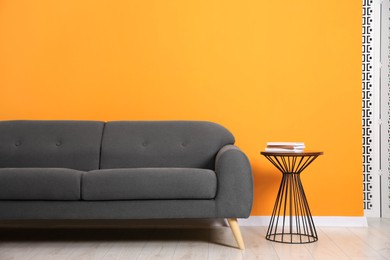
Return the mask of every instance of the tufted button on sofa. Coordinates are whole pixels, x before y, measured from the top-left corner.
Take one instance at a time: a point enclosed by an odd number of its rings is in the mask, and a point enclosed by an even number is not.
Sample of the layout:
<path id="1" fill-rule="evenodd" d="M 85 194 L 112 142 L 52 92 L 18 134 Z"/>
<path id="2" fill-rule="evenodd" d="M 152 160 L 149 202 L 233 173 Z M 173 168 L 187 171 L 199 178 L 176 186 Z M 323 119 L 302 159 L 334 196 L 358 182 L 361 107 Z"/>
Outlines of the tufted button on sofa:
<path id="1" fill-rule="evenodd" d="M 240 248 L 244 246 L 237 222 L 237 218 L 247 218 L 251 211 L 253 196 L 253 183 L 250 163 L 244 153 L 234 145 L 234 137 L 227 129 L 215 123 L 199 121 L 115 121 L 109 122 L 87 121 L 44 121 L 19 120 L 15 121 L 0 121 L 0 220 L 106 219 L 223 218 L 227 218 Z"/>

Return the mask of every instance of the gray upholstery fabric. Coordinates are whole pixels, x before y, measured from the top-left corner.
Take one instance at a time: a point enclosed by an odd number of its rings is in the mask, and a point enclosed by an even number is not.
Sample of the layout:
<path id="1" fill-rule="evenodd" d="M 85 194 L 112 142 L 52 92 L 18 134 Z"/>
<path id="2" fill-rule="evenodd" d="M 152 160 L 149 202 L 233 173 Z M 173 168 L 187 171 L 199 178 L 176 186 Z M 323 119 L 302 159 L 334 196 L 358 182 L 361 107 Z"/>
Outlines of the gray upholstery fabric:
<path id="1" fill-rule="evenodd" d="M 217 212 L 217 217 L 249 217 L 252 208 L 253 196 L 253 179 L 251 166 L 247 157 L 239 148 L 233 145 L 227 145 L 220 150 L 215 161 L 216 165 L 215 171 L 217 176 L 218 184 L 218 190 L 216 198 Z"/>
<path id="2" fill-rule="evenodd" d="M 154 199 L 213 199 L 216 193 L 217 185 L 216 175 L 213 170 L 186 168 L 136 168 L 132 169 L 112 169 L 91 171 L 83 175 L 82 184 L 82 200 L 131 200 Z"/>
<path id="3" fill-rule="evenodd" d="M 47 201 L 0 201 L 0 220 L 14 220 L 65 219 L 157 219 L 180 218 L 213 218 L 217 217 L 216 213 L 215 200 L 136 200 L 132 201 L 57 201 L 53 202 Z"/>
<path id="4" fill-rule="evenodd" d="M 100 147 L 102 132 L 104 126 L 104 122 L 88 121 L 25 121 L 0 121 L 0 168 L 23 167 L 46 167 L 69 168 L 79 170 L 90 170 L 99 168 L 99 163 Z"/>
<path id="5" fill-rule="evenodd" d="M 213 123 L 189 121 L 111 122 L 107 123 L 92 121 L 0 121 L 0 220 L 23 219 L 149 219 L 172 218 L 237 218 L 248 217 L 251 211 L 253 196 L 253 182 L 249 160 L 234 144 L 234 138 L 230 132 L 221 126 Z M 88 199 L 111 199 L 107 201 L 81 201 L 81 193 Z M 99 162 L 103 171 L 82 172 L 99 169 Z"/>
<path id="6" fill-rule="evenodd" d="M 214 169 L 214 163 L 215 157 L 219 149 L 225 145 L 234 143 L 234 137 L 228 130 L 217 124 L 209 122 L 183 121 L 118 121 L 114 122 L 108 122 L 105 127 L 102 144 L 101 159 L 101 169 L 121 168 L 162 167 L 172 167 L 195 168 Z"/>
<path id="7" fill-rule="evenodd" d="M 0 168 L 0 200 L 80 200 L 80 194 L 81 176 L 83 172 L 69 169 L 51 168 Z"/>

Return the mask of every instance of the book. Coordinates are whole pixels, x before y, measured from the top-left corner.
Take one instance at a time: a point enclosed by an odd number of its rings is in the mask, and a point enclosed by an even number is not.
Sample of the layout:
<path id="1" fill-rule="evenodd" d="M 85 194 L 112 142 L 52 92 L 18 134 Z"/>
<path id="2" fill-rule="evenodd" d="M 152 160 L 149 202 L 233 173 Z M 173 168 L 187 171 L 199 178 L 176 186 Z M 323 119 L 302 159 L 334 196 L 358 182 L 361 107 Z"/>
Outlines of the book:
<path id="1" fill-rule="evenodd" d="M 297 153 L 302 152 L 305 150 L 303 149 L 291 149 L 275 148 L 267 148 L 269 147 L 265 148 L 265 151 L 268 152 L 292 152 L 292 153 L 296 152 Z"/>
<path id="2" fill-rule="evenodd" d="M 304 142 L 267 142 L 267 147 L 270 146 L 276 146 L 281 147 L 279 146 L 300 147 L 305 147 L 305 146 Z"/>
<path id="3" fill-rule="evenodd" d="M 305 146 L 304 142 L 267 142 L 267 145 L 265 151 L 268 152 L 303 152 Z"/>
<path id="4" fill-rule="evenodd" d="M 284 145 L 278 146 L 268 145 L 267 148 L 275 148 L 288 149 L 292 149 L 290 150 L 297 149 L 303 149 L 306 147 L 304 146 L 294 146 Z"/>

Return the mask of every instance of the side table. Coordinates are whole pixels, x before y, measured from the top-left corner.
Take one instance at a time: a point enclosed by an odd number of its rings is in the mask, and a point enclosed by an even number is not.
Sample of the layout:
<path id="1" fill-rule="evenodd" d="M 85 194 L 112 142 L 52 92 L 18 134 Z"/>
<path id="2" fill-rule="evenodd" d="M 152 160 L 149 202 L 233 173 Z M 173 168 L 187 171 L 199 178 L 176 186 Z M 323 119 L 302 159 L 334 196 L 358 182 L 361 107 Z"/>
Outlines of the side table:
<path id="1" fill-rule="evenodd" d="M 296 244 L 301 244 L 314 242 L 318 240 L 318 237 L 304 190 L 300 178 L 300 173 L 319 156 L 324 152 L 261 152 L 283 175 L 266 236 L 267 240 L 283 243 Z"/>

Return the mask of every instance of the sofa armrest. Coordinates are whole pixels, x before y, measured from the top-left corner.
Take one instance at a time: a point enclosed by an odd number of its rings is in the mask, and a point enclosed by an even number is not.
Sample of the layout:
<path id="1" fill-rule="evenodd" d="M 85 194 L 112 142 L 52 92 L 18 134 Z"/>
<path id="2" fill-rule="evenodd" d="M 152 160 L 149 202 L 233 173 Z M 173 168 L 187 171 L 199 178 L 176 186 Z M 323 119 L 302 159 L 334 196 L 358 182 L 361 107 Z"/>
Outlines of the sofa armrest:
<path id="1" fill-rule="evenodd" d="M 216 198 L 217 216 L 223 218 L 245 218 L 249 217 L 252 208 L 253 198 L 253 179 L 251 166 L 247 157 L 237 146 L 231 145 L 225 145 L 217 154 L 215 164 L 215 170 L 217 177 L 217 183 L 218 185 Z"/>

